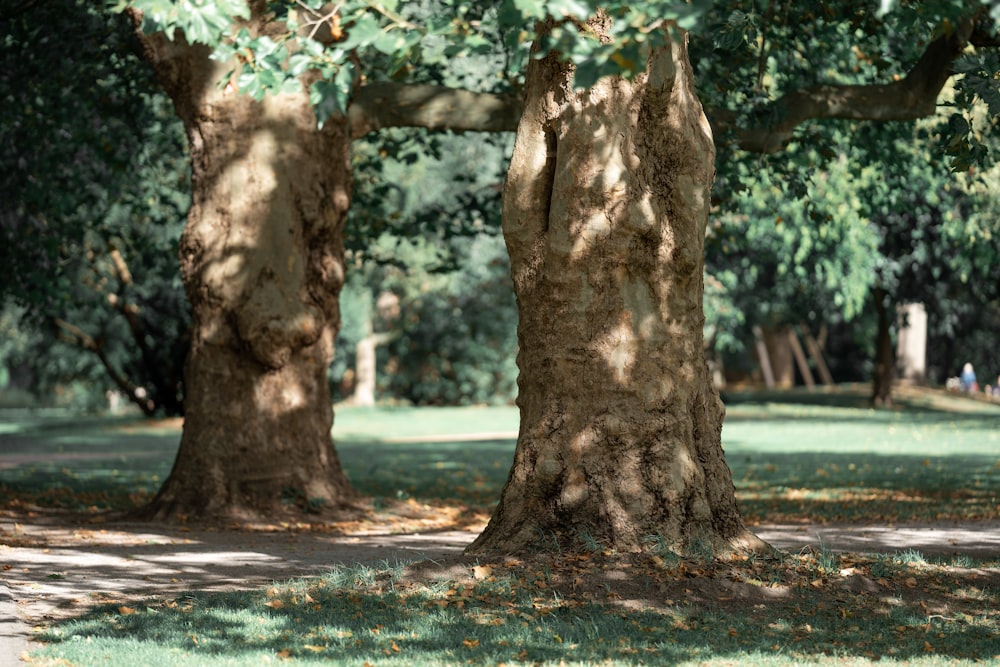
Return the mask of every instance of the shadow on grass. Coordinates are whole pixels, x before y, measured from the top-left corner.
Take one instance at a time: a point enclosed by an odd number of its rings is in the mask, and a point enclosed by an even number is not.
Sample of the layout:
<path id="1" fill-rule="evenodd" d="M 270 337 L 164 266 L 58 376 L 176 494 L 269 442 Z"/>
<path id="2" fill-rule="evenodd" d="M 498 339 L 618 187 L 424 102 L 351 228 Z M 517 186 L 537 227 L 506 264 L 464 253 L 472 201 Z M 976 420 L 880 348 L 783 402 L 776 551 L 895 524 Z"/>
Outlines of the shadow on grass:
<path id="1" fill-rule="evenodd" d="M 1000 518 L 1000 411 L 957 412 L 934 409 L 869 410 L 861 394 L 846 392 L 746 392 L 729 396 L 730 410 L 723 431 L 723 442 L 744 513 L 753 521 L 859 521 Z M 133 419 L 37 419 L 0 434 L 0 505 L 25 504 L 71 510 L 128 510 L 149 499 L 169 472 L 180 439 L 177 422 L 170 428 Z M 376 503 L 407 499 L 437 501 L 489 511 L 498 499 L 512 462 L 515 440 L 507 438 L 414 442 L 340 438 L 336 443 L 346 474 L 362 494 L 376 498 Z M 499 428 L 511 420 L 512 408 L 342 411 L 343 427 L 360 431 L 369 426 L 388 439 L 400 436 L 403 428 L 453 437 L 482 428 Z"/>
<path id="2" fill-rule="evenodd" d="M 359 491 L 370 496 L 397 499 L 448 499 L 475 506 L 491 505 L 497 501 L 513 461 L 515 441 L 506 439 L 412 444 L 385 444 L 341 442 L 337 444 L 346 474 Z"/>
<path id="3" fill-rule="evenodd" d="M 435 580 L 428 584 L 395 581 L 395 574 L 355 567 L 317 580 L 299 580 L 252 592 L 190 595 L 131 606 L 117 605 L 100 608 L 76 620 L 61 623 L 41 635 L 46 656 L 82 665 L 104 664 L 111 655 L 121 664 L 252 664 L 274 656 L 289 659 L 291 664 L 496 664 L 507 662 L 635 665 L 657 663 L 730 661 L 786 665 L 850 658 L 906 660 L 935 656 L 949 660 L 988 660 L 997 657 L 1000 620 L 996 574 L 882 563 L 876 582 L 873 563 L 851 568 L 847 576 L 822 571 L 814 561 L 799 560 L 780 564 L 676 564 L 670 569 L 604 563 L 581 570 L 562 563 L 529 563 L 509 571 L 499 564 L 486 580 Z M 604 593 L 579 595 L 578 588 Z"/>
<path id="4" fill-rule="evenodd" d="M 0 506 L 23 504 L 76 511 L 128 510 L 150 498 L 168 474 L 178 447 L 179 433 L 176 428 L 159 428 L 158 423 L 131 417 L 114 418 L 67 416 L 54 417 L 42 415 L 12 423 L 0 435 Z"/>
<path id="5" fill-rule="evenodd" d="M 871 404 L 869 387 L 839 387 L 832 388 L 777 390 L 749 390 L 734 392 L 722 391 L 722 398 L 728 410 L 726 420 L 768 419 L 774 416 L 774 411 L 793 410 L 796 417 L 808 420 L 821 420 L 831 415 L 850 421 L 887 421 L 903 417 L 931 423 L 939 421 L 960 422 L 986 420 L 995 426 L 1000 419 L 1000 403 L 981 401 L 939 390 L 913 388 L 897 391 L 894 404 L 889 408 L 874 409 Z"/>
<path id="6" fill-rule="evenodd" d="M 939 448 L 945 455 L 874 453 L 867 446 L 850 453 L 833 453 L 830 446 L 817 449 L 788 452 L 774 451 L 775 446 L 732 440 L 725 444 L 742 512 L 749 521 L 855 522 L 1000 519 L 1000 456 L 983 454 L 948 455 L 946 446 Z M 514 450 L 513 440 L 492 440 L 488 441 L 409 444 L 339 443 L 345 473 L 361 493 L 376 499 L 375 508 L 398 500 L 435 501 L 490 512 L 506 481 Z M 159 443 L 144 452 L 130 449 L 135 443 L 129 442 L 116 454 L 86 456 L 65 454 L 0 470 L 0 505 L 10 507 L 18 504 L 76 511 L 129 510 L 150 499 L 169 472 L 175 445 Z"/>
<path id="7" fill-rule="evenodd" d="M 757 521 L 787 521 L 796 519 L 814 522 L 865 522 L 1000 519 L 1000 457 L 984 455 L 944 456 L 857 453 L 835 454 L 826 451 L 785 454 L 742 450 L 734 446 L 728 458 L 733 475 L 741 510 L 747 518 Z"/>

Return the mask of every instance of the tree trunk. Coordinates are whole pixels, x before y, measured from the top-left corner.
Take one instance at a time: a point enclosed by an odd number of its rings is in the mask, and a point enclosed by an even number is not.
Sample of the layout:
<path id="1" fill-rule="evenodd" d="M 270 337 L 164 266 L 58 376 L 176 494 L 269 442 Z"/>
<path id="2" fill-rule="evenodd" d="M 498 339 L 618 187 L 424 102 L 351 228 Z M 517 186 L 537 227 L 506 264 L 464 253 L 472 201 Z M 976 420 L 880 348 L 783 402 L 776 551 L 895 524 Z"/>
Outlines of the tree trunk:
<path id="1" fill-rule="evenodd" d="M 327 380 L 339 318 L 338 299 L 344 276 L 342 230 L 350 199 L 349 134 L 345 119 L 331 118 L 319 132 L 307 93 L 270 96 L 260 102 L 216 83 L 233 64 L 211 61 L 206 47 L 144 35 L 147 53 L 186 127 L 191 152 L 193 201 L 181 243 L 182 276 L 193 311 L 193 336 L 186 368 L 185 423 L 179 452 L 171 475 L 144 514 L 158 518 L 193 516 L 246 518 L 288 509 L 293 503 L 307 509 L 338 507 L 354 495 L 339 463 L 331 437 L 333 413 Z M 267 23 L 255 18 L 248 27 L 253 31 L 267 31 Z"/>
<path id="2" fill-rule="evenodd" d="M 895 372 L 895 357 L 890 328 L 891 322 L 889 314 L 888 293 L 880 288 L 874 288 L 873 295 L 876 309 L 878 316 L 878 326 L 875 357 L 875 366 L 871 401 L 875 407 L 889 407 L 892 403 L 892 390 Z"/>
<path id="3" fill-rule="evenodd" d="M 795 373 L 792 349 L 789 342 L 790 327 L 786 325 L 774 326 L 763 327 L 763 338 L 767 349 L 774 381 L 774 387 L 781 389 L 792 389 L 795 385 Z"/>
<path id="4" fill-rule="evenodd" d="M 355 362 L 355 385 L 351 400 L 351 405 L 363 407 L 374 407 L 377 378 L 377 354 L 378 338 L 371 331 L 369 325 L 367 334 L 356 343 Z"/>
<path id="5" fill-rule="evenodd" d="M 909 383 L 920 385 L 926 384 L 927 379 L 926 366 L 927 352 L 927 326 L 928 320 L 926 308 L 922 303 L 909 303 L 897 307 L 898 335 L 896 350 L 896 364 L 902 380 Z"/>
<path id="6" fill-rule="evenodd" d="M 711 132 L 695 92 L 684 38 L 653 54 L 646 73 L 633 80 L 604 79 L 588 90 L 573 92 L 570 67 L 551 56 L 529 63 L 524 110 L 504 191 L 503 223 L 519 307 L 519 398 L 521 426 L 512 470 L 489 526 L 468 550 L 473 553 L 521 552 L 544 547 L 552 537 L 597 539 L 620 550 L 637 550 L 651 537 L 682 551 L 692 545 L 764 547 L 742 524 L 720 439 L 724 408 L 712 385 L 703 350 L 703 243 L 714 170 L 714 149 Z"/>

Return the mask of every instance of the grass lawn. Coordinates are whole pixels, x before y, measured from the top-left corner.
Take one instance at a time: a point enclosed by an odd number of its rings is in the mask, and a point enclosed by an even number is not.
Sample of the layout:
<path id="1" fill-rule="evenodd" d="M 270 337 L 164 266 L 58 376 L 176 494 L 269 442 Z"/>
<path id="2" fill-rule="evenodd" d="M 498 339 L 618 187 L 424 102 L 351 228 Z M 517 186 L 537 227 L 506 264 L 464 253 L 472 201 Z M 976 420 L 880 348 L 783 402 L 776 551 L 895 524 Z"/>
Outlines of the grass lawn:
<path id="1" fill-rule="evenodd" d="M 322 577 L 283 582 L 255 591 L 145 599 L 141 604 L 106 606 L 50 628 L 40 637 L 49 644 L 37 655 L 40 665 L 481 665 L 858 665 L 862 664 L 955 665 L 1000 661 L 998 590 L 983 588 L 981 572 L 927 563 L 914 554 L 877 561 L 845 560 L 825 565 L 813 557 L 796 556 L 779 563 L 688 561 L 650 556 L 625 559 L 585 553 L 526 562 L 468 563 L 440 579 L 420 575 L 420 569 L 400 566 L 344 568 Z"/>
<path id="2" fill-rule="evenodd" d="M 745 393 L 727 396 L 727 416 L 722 439 L 743 513 L 748 523 L 798 521 L 895 521 L 1000 518 L 1000 407 L 931 393 L 913 395 L 894 411 L 869 410 L 862 391 L 801 392 Z M 516 407 L 474 408 L 437 408 L 341 409 L 336 412 L 334 434 L 343 467 L 360 492 L 379 498 L 435 501 L 487 513 L 498 498 L 511 464 L 518 420 Z M 153 422 L 15 413 L 0 416 L 0 506 L 32 505 L 70 509 L 126 509 L 149 498 L 169 472 L 179 439 L 179 421 Z"/>
<path id="3" fill-rule="evenodd" d="M 654 541 L 645 555 L 615 554 L 596 545 L 585 553 L 555 553 L 533 560 L 476 560 L 340 569 L 322 578 L 279 582 L 266 589 L 226 594 L 189 593 L 101 607 L 45 629 L 46 646 L 35 658 L 40 665 L 353 665 L 564 664 L 855 665 L 870 664 L 945 665 L 1000 664 L 1000 563 L 960 559 L 932 561 L 915 552 L 865 556 L 827 552 L 792 554 L 779 559 L 727 558 L 708 552 L 686 560 L 657 549 Z M 723 438 L 742 508 L 749 521 L 859 521 L 1000 518 L 1000 407 L 921 394 L 907 395 L 897 411 L 869 411 L 858 392 L 816 393 L 728 395 Z M 518 414 L 511 408 L 423 409 L 339 410 L 334 431 L 344 467 L 359 490 L 389 501 L 408 499 L 454 510 L 452 516 L 488 511 L 497 498 L 511 461 Z M 0 504 L 12 513 L 49 506 L 71 509 L 126 508 L 147 498 L 169 471 L 178 436 L 178 424 L 60 418 L 9 420 L 0 427 Z"/>

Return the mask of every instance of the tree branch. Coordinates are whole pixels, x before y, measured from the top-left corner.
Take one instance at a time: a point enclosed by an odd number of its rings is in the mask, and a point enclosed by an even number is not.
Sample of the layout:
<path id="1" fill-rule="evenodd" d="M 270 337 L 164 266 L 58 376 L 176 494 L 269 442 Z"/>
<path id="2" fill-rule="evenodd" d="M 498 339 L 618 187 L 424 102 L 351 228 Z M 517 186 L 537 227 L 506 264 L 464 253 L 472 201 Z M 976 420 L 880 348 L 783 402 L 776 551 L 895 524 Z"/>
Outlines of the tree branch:
<path id="1" fill-rule="evenodd" d="M 97 356 L 105 370 L 118 388 L 149 417 L 155 412 L 155 405 L 135 384 L 131 382 L 113 366 L 104 349 L 103 341 L 95 339 L 80 328 L 58 317 L 53 317 L 49 319 L 55 330 L 56 336 L 62 341 L 92 352 Z"/>
<path id="2" fill-rule="evenodd" d="M 387 82 L 363 86 L 354 94 L 348 114 L 352 138 L 359 138 L 372 131 L 390 127 L 420 127 L 435 130 L 499 132 L 516 130 L 523 106 L 520 96 L 480 93 L 432 85 L 410 85 Z"/>
<path id="3" fill-rule="evenodd" d="M 884 121 L 916 119 L 934 114 L 937 107 L 937 98 L 946 82 L 953 75 L 952 64 L 974 36 L 975 18 L 970 17 L 958 25 L 955 30 L 932 41 L 919 60 L 904 78 L 887 84 L 859 85 L 818 85 L 790 92 L 770 104 L 765 115 L 774 120 L 771 124 L 747 128 L 735 128 L 736 113 L 720 110 L 708 112 L 716 137 L 732 131 L 738 146 L 747 152 L 774 153 L 782 150 L 790 140 L 796 127 L 808 120 L 831 118 Z"/>

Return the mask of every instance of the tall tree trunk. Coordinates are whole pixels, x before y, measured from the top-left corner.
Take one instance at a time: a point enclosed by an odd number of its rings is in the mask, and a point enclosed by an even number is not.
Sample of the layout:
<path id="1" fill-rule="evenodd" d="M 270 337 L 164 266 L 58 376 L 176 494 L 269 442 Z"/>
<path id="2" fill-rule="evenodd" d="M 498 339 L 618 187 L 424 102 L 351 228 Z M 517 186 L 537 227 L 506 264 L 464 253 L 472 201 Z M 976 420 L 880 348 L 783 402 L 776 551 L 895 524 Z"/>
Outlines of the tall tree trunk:
<path id="1" fill-rule="evenodd" d="M 792 389 L 795 385 L 795 372 L 793 361 L 792 349 L 789 343 L 790 326 L 785 325 L 763 327 L 763 335 L 771 366 L 775 387 L 782 389 Z"/>
<path id="2" fill-rule="evenodd" d="M 927 383 L 927 311 L 923 303 L 906 303 L 897 308 L 898 332 L 897 336 L 895 364 L 898 374 L 903 381 L 914 384 L 923 385 Z"/>
<path id="3" fill-rule="evenodd" d="M 871 401 L 877 407 L 886 407 L 892 405 L 892 393 L 895 371 L 895 357 L 891 334 L 891 325 L 889 301 L 889 295 L 884 289 L 876 288 L 872 291 L 878 318 L 878 326 L 876 344 L 875 365 Z"/>
<path id="4" fill-rule="evenodd" d="M 144 35 L 148 55 L 186 127 L 191 152 L 193 201 L 181 243 L 182 276 L 193 311 L 193 336 L 186 368 L 185 422 L 179 452 L 171 475 L 145 512 L 156 519 L 186 516 L 244 517 L 276 512 L 294 501 L 305 508 L 337 507 L 354 495 L 339 463 L 331 437 L 333 413 L 327 380 L 339 318 L 338 298 L 343 279 L 342 229 L 350 200 L 349 133 L 345 119 L 332 117 L 320 132 L 306 93 L 271 96 L 260 102 L 216 83 L 233 64 L 211 61 L 206 47 Z M 253 31 L 267 31 L 267 23 L 255 18 L 248 27 Z"/>
<path id="5" fill-rule="evenodd" d="M 656 536 L 682 551 L 694 542 L 721 546 L 764 547 L 742 524 L 720 440 L 724 408 L 711 382 L 703 349 L 703 245 L 714 170 L 714 144 L 695 89 L 683 37 L 652 55 L 647 73 L 631 81 L 604 78 L 589 90 L 573 91 L 570 67 L 553 56 L 531 61 L 527 72 L 526 102 L 505 187 L 503 221 L 519 308 L 519 398 L 521 423 L 513 467 L 497 509 L 485 531 L 468 550 L 473 553 L 518 552 L 539 548 L 554 535 L 594 537 L 618 549 L 639 550 L 645 539 Z"/>

